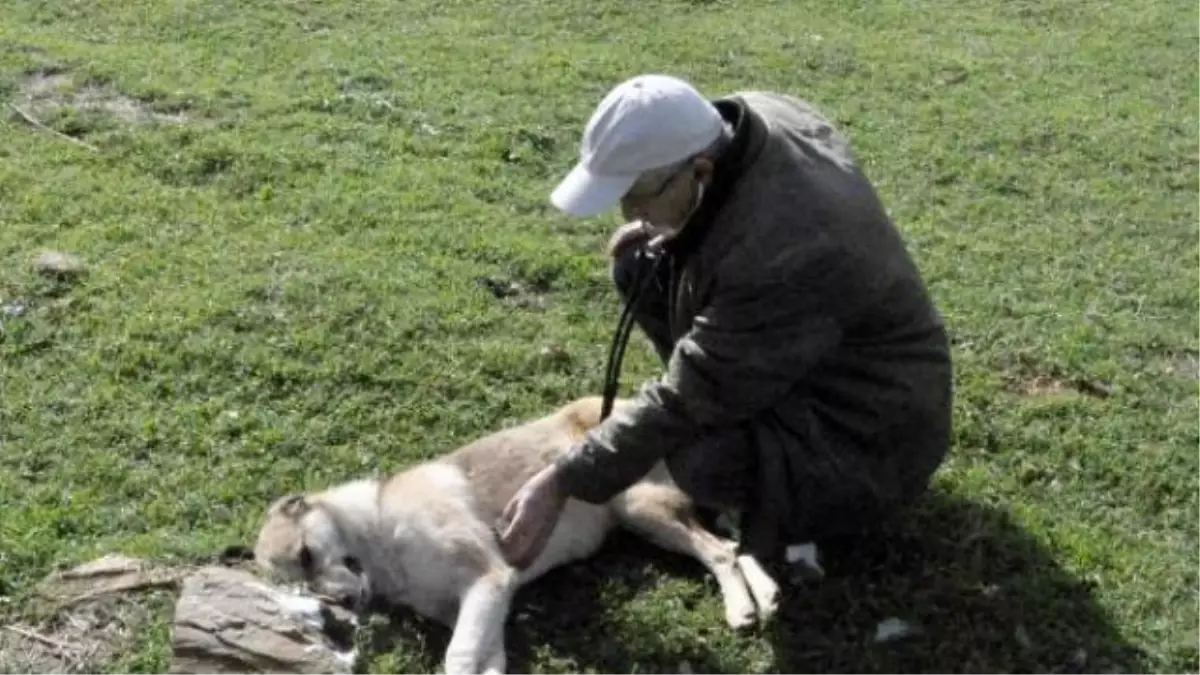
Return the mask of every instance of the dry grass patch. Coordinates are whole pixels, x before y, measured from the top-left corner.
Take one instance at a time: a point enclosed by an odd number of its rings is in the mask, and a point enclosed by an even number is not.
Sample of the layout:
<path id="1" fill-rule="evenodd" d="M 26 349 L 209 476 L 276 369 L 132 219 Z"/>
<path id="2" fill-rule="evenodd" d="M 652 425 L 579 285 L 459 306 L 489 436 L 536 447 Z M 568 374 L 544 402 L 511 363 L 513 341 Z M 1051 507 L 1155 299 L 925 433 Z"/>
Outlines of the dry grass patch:
<path id="1" fill-rule="evenodd" d="M 34 603 L 38 609 L 17 622 L 0 627 L 0 672 L 47 673 L 77 673 L 96 672 L 136 647 L 140 633 L 154 617 L 157 600 L 164 600 L 174 592 L 186 570 L 154 566 L 139 560 L 118 556 L 105 557 L 71 569 L 49 574 L 36 589 Z"/>
<path id="2" fill-rule="evenodd" d="M 52 117 L 64 110 L 106 113 L 127 124 L 140 124 L 152 122 L 181 123 L 188 121 L 188 117 L 184 111 L 163 112 L 155 109 L 152 104 L 129 97 L 106 86 L 92 82 L 77 82 L 75 77 L 67 72 L 51 70 L 33 72 L 22 82 L 15 103 L 25 112 L 36 119 L 42 120 L 47 117 Z"/>
<path id="3" fill-rule="evenodd" d="M 1166 368 L 1167 372 L 1175 376 L 1195 380 L 1200 378 L 1200 362 L 1196 354 L 1185 353 L 1171 356 L 1167 361 Z"/>

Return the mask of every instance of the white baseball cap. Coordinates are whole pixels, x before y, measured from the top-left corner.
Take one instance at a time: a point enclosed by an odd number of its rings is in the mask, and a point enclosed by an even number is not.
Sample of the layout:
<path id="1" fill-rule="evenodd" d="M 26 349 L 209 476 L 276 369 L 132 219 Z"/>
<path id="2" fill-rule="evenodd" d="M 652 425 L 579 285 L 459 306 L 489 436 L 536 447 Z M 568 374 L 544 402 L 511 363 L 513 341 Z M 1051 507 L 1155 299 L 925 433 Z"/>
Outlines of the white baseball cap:
<path id="1" fill-rule="evenodd" d="M 598 214 L 620 199 L 644 172 L 679 161 L 706 148 L 718 138 L 725 124 L 717 109 L 690 84 L 678 78 L 665 75 L 648 74 L 634 77 L 617 85 L 600 102 L 585 128 L 580 146 L 580 160 L 550 195 L 554 207 L 572 215 L 582 217 Z"/>

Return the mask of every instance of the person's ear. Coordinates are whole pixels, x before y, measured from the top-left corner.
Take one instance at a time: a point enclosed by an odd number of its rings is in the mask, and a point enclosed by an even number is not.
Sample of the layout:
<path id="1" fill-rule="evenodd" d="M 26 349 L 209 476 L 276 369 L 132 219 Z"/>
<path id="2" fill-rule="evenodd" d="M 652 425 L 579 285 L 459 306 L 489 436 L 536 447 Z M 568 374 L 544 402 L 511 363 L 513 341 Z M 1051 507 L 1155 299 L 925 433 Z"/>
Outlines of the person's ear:
<path id="1" fill-rule="evenodd" d="M 711 184 L 714 172 L 714 165 L 711 159 L 705 156 L 701 156 L 694 159 L 692 163 L 692 169 L 695 180 L 707 186 Z"/>

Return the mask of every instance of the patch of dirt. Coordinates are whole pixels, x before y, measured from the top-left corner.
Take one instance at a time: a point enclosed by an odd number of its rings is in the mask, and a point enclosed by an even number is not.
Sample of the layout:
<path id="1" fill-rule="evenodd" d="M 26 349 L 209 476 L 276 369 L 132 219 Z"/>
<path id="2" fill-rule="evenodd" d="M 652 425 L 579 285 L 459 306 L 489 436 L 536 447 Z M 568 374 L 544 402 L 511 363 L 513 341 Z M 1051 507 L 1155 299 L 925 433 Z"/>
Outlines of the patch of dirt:
<path id="1" fill-rule="evenodd" d="M 0 672 L 35 673 L 83 673 L 96 672 L 128 650 L 136 641 L 139 632 L 151 619 L 151 610 L 136 598 L 116 595 L 82 602 L 36 625 L 14 624 L 0 627 Z"/>
<path id="2" fill-rule="evenodd" d="M 550 291 L 549 284 L 542 282 L 537 282 L 526 284 L 519 281 L 490 277 L 479 277 L 474 280 L 478 286 L 487 290 L 498 300 L 509 302 L 521 308 L 535 310 L 545 310 L 549 305 L 548 295 Z"/>
<path id="3" fill-rule="evenodd" d="M 1177 377 L 1189 379 L 1200 379 L 1200 359 L 1194 354 L 1185 354 L 1172 355 L 1167 361 L 1166 370 L 1168 373 Z"/>
<path id="4" fill-rule="evenodd" d="M 181 113 L 168 114 L 155 111 L 147 104 L 100 86 L 88 83 L 78 87 L 71 75 L 65 72 L 35 72 L 28 76 L 21 85 L 16 103 L 26 113 L 36 118 L 49 114 L 63 108 L 106 112 L 123 121 L 132 124 L 152 122 L 182 123 L 187 121 L 187 116 Z"/>
<path id="5" fill-rule="evenodd" d="M 1023 383 L 1019 388 L 1021 394 L 1032 397 L 1054 397 L 1078 395 L 1078 391 L 1064 382 L 1048 376 L 1039 375 Z"/>
<path id="6" fill-rule="evenodd" d="M 133 646 L 141 630 L 152 618 L 152 610 L 145 601 L 146 592 L 174 592 L 186 570 L 155 567 L 142 561 L 121 556 L 107 556 L 93 562 L 49 575 L 37 588 L 38 609 L 21 622 L 0 626 L 0 672 L 47 673 L 73 673 L 96 672 Z"/>
<path id="7" fill-rule="evenodd" d="M 246 549 L 236 545 L 215 556 L 173 566 L 120 555 L 108 555 L 88 563 L 51 573 L 38 584 L 20 611 L 0 613 L 0 673 L 93 673 L 112 668 L 146 645 L 146 631 L 164 617 L 171 620 L 171 673 L 245 672 L 318 673 L 350 672 L 355 662 L 357 618 L 349 611 L 269 583 L 258 577 Z"/>
<path id="8" fill-rule="evenodd" d="M 1104 382 L 1082 379 L 1066 380 L 1045 375 L 1037 375 L 1018 384 L 1016 388 L 1017 392 L 1025 396 L 1037 398 L 1067 398 L 1079 396 L 1089 396 L 1099 398 L 1106 398 L 1112 394 L 1112 388 Z"/>

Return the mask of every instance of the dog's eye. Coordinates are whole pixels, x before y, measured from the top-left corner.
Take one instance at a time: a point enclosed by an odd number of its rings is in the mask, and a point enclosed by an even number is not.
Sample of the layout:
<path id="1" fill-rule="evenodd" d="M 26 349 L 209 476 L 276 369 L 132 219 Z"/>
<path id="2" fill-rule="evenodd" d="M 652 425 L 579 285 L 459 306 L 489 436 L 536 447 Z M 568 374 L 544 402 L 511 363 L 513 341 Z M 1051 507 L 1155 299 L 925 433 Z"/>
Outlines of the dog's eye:
<path id="1" fill-rule="evenodd" d="M 356 557 L 350 556 L 343 557 L 343 565 L 353 574 L 357 575 L 362 573 L 362 567 L 360 562 Z"/>
<path id="2" fill-rule="evenodd" d="M 299 562 L 303 570 L 308 571 L 312 568 L 313 562 L 311 551 L 308 546 L 302 546 L 299 552 Z"/>

